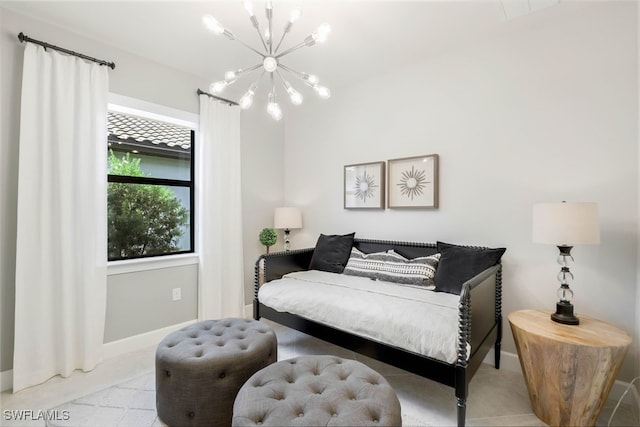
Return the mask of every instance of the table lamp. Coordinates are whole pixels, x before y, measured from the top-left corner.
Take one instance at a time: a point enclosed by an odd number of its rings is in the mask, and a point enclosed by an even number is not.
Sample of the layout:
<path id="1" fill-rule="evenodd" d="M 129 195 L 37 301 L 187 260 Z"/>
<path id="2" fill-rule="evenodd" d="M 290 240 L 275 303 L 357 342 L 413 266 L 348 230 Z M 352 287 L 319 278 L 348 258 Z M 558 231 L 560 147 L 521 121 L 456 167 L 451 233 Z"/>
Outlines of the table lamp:
<path id="1" fill-rule="evenodd" d="M 290 245 L 289 234 L 291 229 L 298 229 L 302 228 L 302 218 L 300 209 L 293 207 L 281 207 L 275 209 L 274 220 L 274 228 L 279 229 L 284 229 L 284 249 L 287 253 L 290 249 Z"/>
<path id="2" fill-rule="evenodd" d="M 556 322 L 569 325 L 579 325 L 579 320 L 574 314 L 574 307 L 571 302 L 573 297 L 573 292 L 569 286 L 574 277 L 569 268 L 573 260 L 570 251 L 574 245 L 595 244 L 600 243 L 600 236 L 598 220 L 598 207 L 596 203 L 586 202 L 563 202 L 559 203 L 539 203 L 534 205 L 533 214 L 533 242 L 538 243 L 553 244 L 557 246 L 560 252 L 557 262 L 561 265 L 561 269 L 557 277 L 560 282 L 558 293 L 559 301 L 556 305 L 556 312 L 551 315 L 551 319 Z"/>

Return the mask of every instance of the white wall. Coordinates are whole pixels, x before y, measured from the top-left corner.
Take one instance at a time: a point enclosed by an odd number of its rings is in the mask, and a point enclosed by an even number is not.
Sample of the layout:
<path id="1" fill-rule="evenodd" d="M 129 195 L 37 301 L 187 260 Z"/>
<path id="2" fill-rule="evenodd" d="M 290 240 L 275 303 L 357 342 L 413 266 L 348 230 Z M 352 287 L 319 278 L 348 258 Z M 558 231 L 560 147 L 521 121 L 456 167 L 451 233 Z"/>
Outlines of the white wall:
<path id="1" fill-rule="evenodd" d="M 542 201 L 598 201 L 601 219 L 601 245 L 574 248 L 575 302 L 577 314 L 599 318 L 623 328 L 634 338 L 638 336 L 636 309 L 636 276 L 638 221 L 638 120 L 636 4 L 631 2 L 565 3 L 507 22 L 486 37 L 463 41 L 457 47 L 389 75 L 366 80 L 351 87 L 334 88 L 331 100 L 312 102 L 289 115 L 285 130 L 286 144 L 285 201 L 303 207 L 304 229 L 299 233 L 295 246 L 313 245 L 319 233 L 356 232 L 361 237 L 419 241 L 436 241 L 507 247 L 504 262 L 504 314 L 523 308 L 556 309 L 557 248 L 531 243 L 532 204 Z M 436 210 L 349 211 L 342 208 L 343 165 L 432 153 L 440 154 L 440 208 Z M 620 378 L 627 380 L 638 374 L 636 345 L 626 359 Z M 506 319 L 503 350 L 516 352 Z M 419 55 L 419 40 L 414 47 Z"/>
<path id="2" fill-rule="evenodd" d="M 187 74 L 54 26 L 16 13 L 0 7 L 0 126 L 0 276 L 0 372 L 12 369 L 15 285 L 15 254 L 19 109 L 23 52 L 24 46 L 17 40 L 17 34 L 22 31 L 31 37 L 96 57 L 114 61 L 117 68 L 109 72 L 110 92 L 192 113 L 198 113 L 199 103 L 195 89 L 208 87 L 208 79 Z M 197 270 L 190 266 L 168 268 L 155 273 L 148 271 L 109 276 L 106 339 L 110 341 L 189 320 L 197 314 Z M 243 194 L 245 230 L 247 277 L 252 277 L 254 260 L 259 252 L 250 240 L 257 227 L 271 225 L 273 205 L 282 203 L 282 124 L 268 123 L 255 113 L 242 114 L 241 121 L 243 187 L 252 189 Z M 178 304 L 171 301 L 171 289 L 178 284 L 182 289 L 183 298 Z"/>

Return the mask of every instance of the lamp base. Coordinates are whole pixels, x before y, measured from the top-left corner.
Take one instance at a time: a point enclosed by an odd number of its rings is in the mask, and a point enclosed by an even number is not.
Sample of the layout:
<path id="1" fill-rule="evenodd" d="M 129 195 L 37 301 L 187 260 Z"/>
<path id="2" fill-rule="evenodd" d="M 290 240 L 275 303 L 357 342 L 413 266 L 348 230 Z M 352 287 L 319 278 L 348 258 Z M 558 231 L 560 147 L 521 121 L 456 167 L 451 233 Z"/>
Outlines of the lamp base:
<path id="1" fill-rule="evenodd" d="M 285 252 L 289 252 L 290 250 L 290 241 L 289 234 L 290 236 L 290 231 L 289 229 L 285 229 L 284 232 L 284 248 Z"/>
<path id="2" fill-rule="evenodd" d="M 556 312 L 551 314 L 551 319 L 556 322 L 563 324 L 572 325 L 579 325 L 579 319 L 574 315 L 573 310 L 574 308 L 572 304 L 564 301 L 559 301 L 556 305 Z"/>

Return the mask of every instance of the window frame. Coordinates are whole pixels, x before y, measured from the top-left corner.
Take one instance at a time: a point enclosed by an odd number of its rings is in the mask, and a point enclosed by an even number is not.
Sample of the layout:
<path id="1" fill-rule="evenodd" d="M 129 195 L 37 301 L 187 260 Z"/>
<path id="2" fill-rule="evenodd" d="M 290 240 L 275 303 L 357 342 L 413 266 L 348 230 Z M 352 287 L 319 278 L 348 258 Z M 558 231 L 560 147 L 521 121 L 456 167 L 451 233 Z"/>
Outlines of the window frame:
<path id="1" fill-rule="evenodd" d="M 142 101 L 114 94 L 109 94 L 108 112 L 130 114 L 145 119 L 154 120 L 188 128 L 191 135 L 190 172 L 190 180 L 148 177 L 139 177 L 107 174 L 107 183 L 143 184 L 189 188 L 189 249 L 174 252 L 158 254 L 150 254 L 124 258 L 109 259 L 108 250 L 106 256 L 108 264 L 120 263 L 165 257 L 169 258 L 179 256 L 192 255 L 196 254 L 196 232 L 197 228 L 196 201 L 196 149 L 197 115 Z M 110 137 L 107 133 L 106 140 Z"/>

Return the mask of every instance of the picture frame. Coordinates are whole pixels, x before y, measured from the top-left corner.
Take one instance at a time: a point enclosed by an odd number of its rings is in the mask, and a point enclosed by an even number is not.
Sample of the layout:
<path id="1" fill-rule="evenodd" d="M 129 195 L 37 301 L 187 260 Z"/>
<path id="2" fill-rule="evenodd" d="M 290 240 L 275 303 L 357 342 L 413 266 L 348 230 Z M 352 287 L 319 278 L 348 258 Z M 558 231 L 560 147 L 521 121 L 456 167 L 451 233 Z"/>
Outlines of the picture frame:
<path id="1" fill-rule="evenodd" d="M 385 161 L 374 162 L 346 165 L 344 167 L 344 209 L 385 209 Z"/>
<path id="2" fill-rule="evenodd" d="M 438 195 L 439 156 L 435 154 L 425 155 L 388 160 L 388 185 L 387 204 L 389 208 L 438 208 Z"/>

